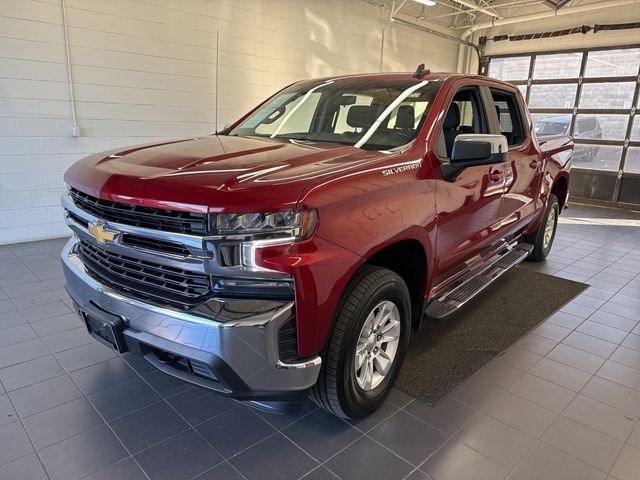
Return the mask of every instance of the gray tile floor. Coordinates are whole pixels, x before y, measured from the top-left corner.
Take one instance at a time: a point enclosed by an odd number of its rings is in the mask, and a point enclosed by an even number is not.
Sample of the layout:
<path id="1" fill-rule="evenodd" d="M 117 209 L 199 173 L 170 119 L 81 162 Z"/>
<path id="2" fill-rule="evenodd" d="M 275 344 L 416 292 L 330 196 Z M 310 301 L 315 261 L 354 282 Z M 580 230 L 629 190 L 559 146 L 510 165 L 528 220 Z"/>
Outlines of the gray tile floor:
<path id="1" fill-rule="evenodd" d="M 57 257 L 63 242 L 59 240 L 0 247 L 0 480 L 151 479 L 299 479 L 394 479 L 479 480 L 640 479 L 640 213 L 573 205 L 563 216 L 553 253 L 544 264 L 526 264 L 528 268 L 589 283 L 591 287 L 467 381 L 434 409 L 395 390 L 381 410 L 370 418 L 350 423 L 335 418 L 308 404 L 301 415 L 290 417 L 265 414 L 163 375 L 135 357 L 116 355 L 90 338 L 70 310 Z"/>

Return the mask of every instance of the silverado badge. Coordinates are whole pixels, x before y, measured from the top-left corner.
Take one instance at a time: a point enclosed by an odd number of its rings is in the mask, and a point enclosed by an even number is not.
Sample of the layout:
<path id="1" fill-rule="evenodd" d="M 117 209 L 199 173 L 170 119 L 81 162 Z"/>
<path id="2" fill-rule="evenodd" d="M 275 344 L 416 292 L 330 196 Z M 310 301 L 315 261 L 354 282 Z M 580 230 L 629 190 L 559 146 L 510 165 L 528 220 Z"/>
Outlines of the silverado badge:
<path id="1" fill-rule="evenodd" d="M 88 230 L 91 235 L 94 236 L 97 242 L 102 245 L 108 242 L 112 242 L 116 239 L 117 233 L 109 231 L 105 229 L 105 225 L 101 223 L 91 222 L 88 227 Z"/>

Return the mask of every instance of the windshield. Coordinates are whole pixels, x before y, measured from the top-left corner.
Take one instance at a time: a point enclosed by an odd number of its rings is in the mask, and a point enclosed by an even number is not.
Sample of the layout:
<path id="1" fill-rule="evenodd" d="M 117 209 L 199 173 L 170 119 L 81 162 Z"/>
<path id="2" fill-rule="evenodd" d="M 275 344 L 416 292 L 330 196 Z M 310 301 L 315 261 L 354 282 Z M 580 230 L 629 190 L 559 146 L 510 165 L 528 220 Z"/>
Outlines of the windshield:
<path id="1" fill-rule="evenodd" d="M 534 124 L 534 130 L 537 135 L 563 135 L 567 132 L 569 124 L 564 122 L 559 122 L 539 121 Z"/>
<path id="2" fill-rule="evenodd" d="M 360 79 L 342 79 L 323 82 L 314 81 L 295 84 L 275 95 L 227 134 L 237 136 L 256 136 L 270 138 L 339 143 L 365 149 L 384 150 L 404 145 L 416 137 L 439 87 L 439 83 L 416 80 L 383 80 L 367 81 Z"/>

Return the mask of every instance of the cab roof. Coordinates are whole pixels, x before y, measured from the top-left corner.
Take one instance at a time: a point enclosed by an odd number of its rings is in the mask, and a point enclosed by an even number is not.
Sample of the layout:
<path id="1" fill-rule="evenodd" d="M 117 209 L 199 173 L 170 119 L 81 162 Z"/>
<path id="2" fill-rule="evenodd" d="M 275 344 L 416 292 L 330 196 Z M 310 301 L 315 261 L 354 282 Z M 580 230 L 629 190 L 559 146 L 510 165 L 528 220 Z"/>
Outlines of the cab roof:
<path id="1" fill-rule="evenodd" d="M 463 74 L 447 72 L 438 72 L 430 73 L 421 77 L 415 78 L 413 72 L 381 72 L 379 73 L 368 73 L 333 76 L 303 80 L 304 81 L 317 81 L 340 80 L 344 79 L 353 80 L 399 80 L 442 81 L 462 79 L 487 81 L 499 85 L 505 85 L 513 88 L 512 84 L 493 78 L 484 76 L 468 74 Z"/>
<path id="2" fill-rule="evenodd" d="M 314 79 L 319 81 L 347 79 L 354 80 L 360 79 L 365 80 L 420 80 L 435 81 L 444 79 L 453 76 L 457 76 L 457 74 L 447 73 L 430 73 L 422 77 L 416 78 L 413 72 L 381 72 L 377 73 L 371 73 L 353 74 L 334 76 L 330 76 Z"/>

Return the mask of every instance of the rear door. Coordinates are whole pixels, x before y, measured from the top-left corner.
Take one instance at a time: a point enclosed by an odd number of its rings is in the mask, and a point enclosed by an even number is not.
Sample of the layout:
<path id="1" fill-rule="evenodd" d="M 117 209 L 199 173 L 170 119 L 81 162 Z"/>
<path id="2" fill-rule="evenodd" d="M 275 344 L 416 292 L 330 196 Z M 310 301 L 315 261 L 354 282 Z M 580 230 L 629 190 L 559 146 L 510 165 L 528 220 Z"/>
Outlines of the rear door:
<path id="1" fill-rule="evenodd" d="M 436 197 L 437 219 L 436 261 L 434 285 L 444 287 L 443 283 L 465 269 L 473 260 L 478 260 L 496 244 L 500 242 L 500 229 L 502 214 L 502 199 L 504 187 L 503 163 L 488 165 L 480 165 L 466 168 L 452 180 L 437 179 L 436 184 Z M 448 163 L 456 136 L 460 134 L 491 134 L 486 104 L 486 95 L 482 95 L 480 87 L 476 85 L 466 85 L 456 90 L 450 95 L 441 131 L 436 146 L 436 155 L 441 163 Z"/>
<path id="2" fill-rule="evenodd" d="M 520 96 L 513 90 L 490 87 L 490 97 L 493 103 L 490 113 L 497 117 L 499 125 L 499 131 L 494 132 L 506 136 L 509 147 L 508 160 L 504 167 L 505 191 L 502 204 L 500 233 L 506 238 L 517 233 L 529 223 L 537 208 L 538 194 L 542 177 L 543 167 L 537 147 L 532 140 L 530 128 Z"/>

